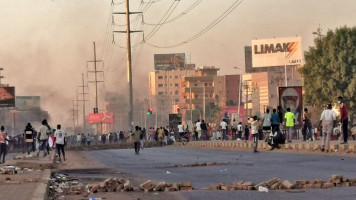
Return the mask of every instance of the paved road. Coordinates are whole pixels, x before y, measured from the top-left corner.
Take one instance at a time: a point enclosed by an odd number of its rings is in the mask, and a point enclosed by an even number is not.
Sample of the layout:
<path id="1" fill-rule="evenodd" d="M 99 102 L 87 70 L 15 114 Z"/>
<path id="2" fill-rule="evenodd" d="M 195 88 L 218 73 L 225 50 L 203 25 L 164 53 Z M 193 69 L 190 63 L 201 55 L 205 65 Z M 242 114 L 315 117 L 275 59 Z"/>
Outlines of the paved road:
<path id="1" fill-rule="evenodd" d="M 168 182 L 176 182 L 191 181 L 194 187 L 199 190 L 192 192 L 180 192 L 185 199 L 296 199 L 304 198 L 309 199 L 356 199 L 356 187 L 344 188 L 320 189 L 309 189 L 302 193 L 288 193 L 284 191 L 265 193 L 260 193 L 256 191 L 206 191 L 202 189 L 211 185 L 220 183 L 231 184 L 235 181 L 250 181 L 257 183 L 268 180 L 275 177 L 292 182 L 296 180 L 304 180 L 319 179 L 328 180 L 332 174 L 340 174 L 349 177 L 356 178 L 356 158 L 324 155 L 316 155 L 298 154 L 275 152 L 261 152 L 259 153 L 202 149 L 195 149 L 168 147 L 162 148 L 154 148 L 144 149 L 140 155 L 135 155 L 133 149 L 98 151 L 94 151 L 88 152 L 88 154 L 105 165 L 116 169 L 121 172 L 134 174 L 146 179 L 150 179 L 155 182 L 163 181 Z M 192 164 L 197 162 L 210 162 L 225 163 L 227 164 L 205 167 L 192 167 L 174 168 L 173 166 L 179 164 Z"/>

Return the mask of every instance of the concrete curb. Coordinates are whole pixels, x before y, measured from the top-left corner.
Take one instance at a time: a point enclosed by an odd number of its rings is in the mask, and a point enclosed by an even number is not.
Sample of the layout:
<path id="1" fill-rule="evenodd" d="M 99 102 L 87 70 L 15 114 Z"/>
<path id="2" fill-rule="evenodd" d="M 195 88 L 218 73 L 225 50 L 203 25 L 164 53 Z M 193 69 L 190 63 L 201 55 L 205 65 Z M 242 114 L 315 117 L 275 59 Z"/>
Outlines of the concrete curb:
<path id="1" fill-rule="evenodd" d="M 252 149 L 253 147 L 253 143 L 249 141 L 248 142 L 244 141 L 191 141 L 185 145 L 186 147 L 207 148 L 212 148 L 233 149 Z M 295 143 L 291 143 L 282 144 L 280 149 L 288 149 L 303 150 L 312 151 L 321 150 L 321 144 L 309 143 Z M 339 151 L 343 151 L 353 153 L 355 153 L 356 145 L 354 144 L 331 144 L 330 147 L 330 151 L 332 152 Z M 269 145 L 265 142 L 261 140 L 258 144 L 258 149 L 269 149 Z"/>
<path id="2" fill-rule="evenodd" d="M 51 170 L 47 169 L 44 169 L 42 177 L 41 182 L 38 183 L 36 188 L 31 199 L 34 200 L 46 200 L 48 199 L 49 185 L 51 173 Z"/>

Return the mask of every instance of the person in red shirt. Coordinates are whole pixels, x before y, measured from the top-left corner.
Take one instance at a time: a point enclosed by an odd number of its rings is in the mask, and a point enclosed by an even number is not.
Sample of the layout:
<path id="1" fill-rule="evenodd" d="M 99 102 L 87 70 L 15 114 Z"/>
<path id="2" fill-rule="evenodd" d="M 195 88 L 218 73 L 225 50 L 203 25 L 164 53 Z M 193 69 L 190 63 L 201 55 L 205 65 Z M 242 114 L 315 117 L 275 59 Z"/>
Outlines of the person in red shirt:
<path id="1" fill-rule="evenodd" d="M 340 95 L 340 97 L 338 97 L 338 102 L 340 105 L 340 110 L 339 108 L 340 114 L 340 120 L 342 124 L 343 138 L 344 140 L 345 141 L 340 144 L 347 144 L 348 134 L 348 110 L 346 105 L 343 101 L 343 99 Z"/>

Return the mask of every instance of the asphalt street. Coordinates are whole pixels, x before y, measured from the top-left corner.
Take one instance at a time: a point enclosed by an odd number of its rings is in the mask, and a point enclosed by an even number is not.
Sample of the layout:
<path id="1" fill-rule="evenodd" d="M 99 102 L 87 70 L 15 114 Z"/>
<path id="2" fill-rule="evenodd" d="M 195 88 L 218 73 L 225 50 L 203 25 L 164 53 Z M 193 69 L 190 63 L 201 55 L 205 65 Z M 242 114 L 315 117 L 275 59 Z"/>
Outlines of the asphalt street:
<path id="1" fill-rule="evenodd" d="M 275 177 L 292 182 L 296 180 L 306 180 L 319 179 L 328 180 L 332 175 L 337 174 L 344 175 L 345 177 L 356 178 L 356 158 L 339 156 L 298 154 L 278 152 L 261 152 L 257 153 L 241 151 L 215 150 L 167 147 L 162 148 L 148 148 L 141 151 L 140 155 L 135 155 L 133 149 L 94 151 L 86 152 L 92 157 L 108 167 L 115 169 L 122 173 L 130 173 L 145 179 L 149 179 L 155 182 L 164 181 L 170 183 L 190 181 L 197 191 L 191 192 L 181 192 L 183 199 L 298 199 L 302 198 L 311 199 L 356 199 L 356 187 L 324 189 L 307 189 L 300 193 L 289 193 L 285 191 L 271 191 L 268 193 L 262 193 L 255 191 L 208 191 L 203 189 L 219 183 L 231 184 L 236 181 L 251 181 L 256 184 L 260 182 L 268 180 Z M 180 164 L 185 165 L 204 162 L 214 162 L 222 164 L 202 167 L 184 167 L 178 168 L 173 166 Z"/>

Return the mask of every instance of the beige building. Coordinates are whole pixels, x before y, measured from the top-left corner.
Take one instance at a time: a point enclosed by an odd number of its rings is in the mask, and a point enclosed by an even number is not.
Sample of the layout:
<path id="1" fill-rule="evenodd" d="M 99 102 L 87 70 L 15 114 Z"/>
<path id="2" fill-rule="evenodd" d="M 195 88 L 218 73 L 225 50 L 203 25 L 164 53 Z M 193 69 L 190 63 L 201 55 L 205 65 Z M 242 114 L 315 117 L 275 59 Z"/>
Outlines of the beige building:
<path id="1" fill-rule="evenodd" d="M 284 70 L 272 70 L 274 71 L 261 72 L 257 73 L 245 74 L 243 77 L 243 102 L 249 102 L 245 104 L 245 116 L 259 115 L 263 115 L 267 108 L 276 108 L 279 103 L 278 91 L 278 87 L 285 87 L 285 75 Z M 296 72 L 295 67 L 287 67 L 287 86 L 302 86 L 302 80 L 300 74 Z"/>
<path id="2" fill-rule="evenodd" d="M 164 126 L 168 125 L 168 121 L 169 113 L 176 113 L 176 105 L 180 105 L 180 94 L 181 82 L 181 78 L 189 76 L 195 76 L 195 72 L 194 68 L 192 69 L 182 70 L 162 71 L 158 71 L 150 72 L 149 77 L 149 101 L 150 107 L 153 111 L 152 117 L 155 117 L 156 126 Z"/>
<path id="3" fill-rule="evenodd" d="M 181 97 L 183 121 L 195 122 L 198 118 L 206 119 L 207 112 L 205 108 L 210 105 L 214 104 L 220 100 L 218 96 L 215 95 L 216 91 L 215 91 L 217 79 L 217 72 L 220 69 L 213 66 L 204 66 L 197 69 L 194 76 L 187 76 L 182 78 L 181 91 Z"/>

